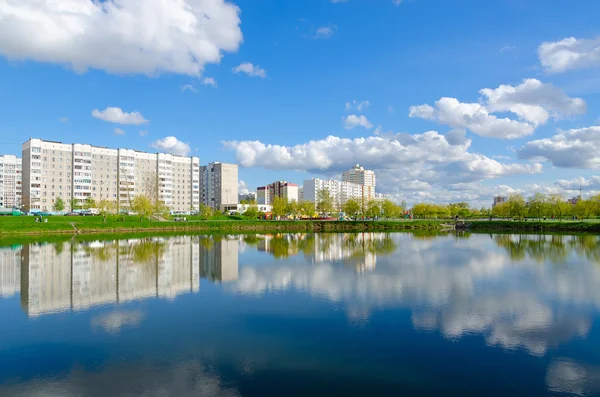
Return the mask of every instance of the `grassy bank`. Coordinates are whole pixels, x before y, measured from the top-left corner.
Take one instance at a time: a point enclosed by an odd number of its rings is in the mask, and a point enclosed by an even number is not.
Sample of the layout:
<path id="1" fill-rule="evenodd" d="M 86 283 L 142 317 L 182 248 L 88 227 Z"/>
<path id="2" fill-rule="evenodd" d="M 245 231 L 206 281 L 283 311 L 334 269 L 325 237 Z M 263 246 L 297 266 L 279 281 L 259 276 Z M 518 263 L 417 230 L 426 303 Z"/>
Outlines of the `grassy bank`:
<path id="1" fill-rule="evenodd" d="M 43 223 L 36 223 L 32 217 L 10 217 L 0 218 L 0 237 L 17 236 L 33 236 L 54 235 L 131 233 L 144 232 L 263 232 L 279 231 L 316 232 L 350 231 L 435 230 L 440 228 L 440 223 L 436 221 L 358 221 L 354 222 L 346 221 L 269 221 L 227 220 L 191 220 L 184 222 L 145 220 L 141 221 L 138 217 L 126 217 L 122 219 L 108 219 L 104 223 L 102 217 L 56 217 L 47 217 L 48 221 Z"/>
<path id="2" fill-rule="evenodd" d="M 157 233 L 206 232 L 238 233 L 249 232 L 331 232 L 372 231 L 404 231 L 415 230 L 432 231 L 442 229 L 444 224 L 452 224 L 447 220 L 413 220 L 371 221 L 260 221 L 239 220 L 234 218 L 215 220 L 189 220 L 185 222 L 146 220 L 140 221 L 139 217 L 110 218 L 104 223 L 102 217 L 56 217 L 47 217 L 48 223 L 36 223 L 32 217 L 0 217 L 0 237 L 5 238 L 13 236 L 32 236 L 107 234 Z M 533 232 L 600 233 L 600 222 L 577 222 L 567 221 L 559 222 L 545 221 L 541 222 L 533 221 L 495 221 L 467 221 L 470 231 L 475 232 L 528 233 Z"/>

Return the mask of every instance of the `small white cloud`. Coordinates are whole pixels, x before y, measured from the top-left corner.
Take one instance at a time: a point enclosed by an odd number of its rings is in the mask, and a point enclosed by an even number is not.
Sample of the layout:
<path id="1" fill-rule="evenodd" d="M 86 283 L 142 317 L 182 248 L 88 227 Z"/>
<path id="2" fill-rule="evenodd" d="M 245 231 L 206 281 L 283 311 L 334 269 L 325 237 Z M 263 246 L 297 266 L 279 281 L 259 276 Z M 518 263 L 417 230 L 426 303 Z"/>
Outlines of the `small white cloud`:
<path id="1" fill-rule="evenodd" d="M 314 38 L 320 39 L 329 38 L 334 34 L 337 29 L 337 25 L 329 24 L 331 25 L 323 26 L 317 28 L 315 33 Z"/>
<path id="2" fill-rule="evenodd" d="M 203 85 L 209 85 L 207 86 L 217 87 L 217 83 L 215 79 L 210 77 L 205 77 L 202 81 Z"/>
<path id="3" fill-rule="evenodd" d="M 393 0 L 393 4 L 397 6 L 401 5 L 403 1 L 404 0 Z"/>
<path id="4" fill-rule="evenodd" d="M 394 112 L 395 111 L 393 106 L 388 106 L 387 110 L 388 112 L 388 114 L 393 114 Z"/>
<path id="5" fill-rule="evenodd" d="M 114 130 L 114 134 L 117 135 L 121 135 L 119 136 L 125 135 L 125 131 L 120 128 L 115 128 Z"/>
<path id="6" fill-rule="evenodd" d="M 63 117 L 59 118 L 59 121 L 62 123 L 68 123 L 69 121 L 70 120 L 66 117 Z"/>
<path id="7" fill-rule="evenodd" d="M 539 59 L 547 72 L 556 73 L 565 72 L 569 70 L 573 70 L 589 68 L 600 68 L 600 37 L 593 39 L 579 39 L 571 37 L 557 42 L 545 42 L 541 44 L 538 50 Z"/>
<path id="8" fill-rule="evenodd" d="M 345 105 L 345 110 L 348 112 L 355 110 L 359 112 L 363 112 L 363 110 L 365 110 L 370 106 L 370 102 L 368 100 L 362 101 L 358 101 L 354 100 L 351 102 L 347 102 Z"/>
<path id="9" fill-rule="evenodd" d="M 148 131 L 144 130 L 140 130 L 142 131 L 139 131 L 139 135 L 142 137 L 146 136 L 148 135 Z"/>
<path id="10" fill-rule="evenodd" d="M 191 91 L 189 92 L 197 93 L 198 91 L 198 89 L 192 84 L 186 84 L 182 86 L 181 89 L 182 92 Z"/>
<path id="11" fill-rule="evenodd" d="M 246 62 L 248 63 L 243 63 L 232 69 L 235 74 L 244 73 L 251 77 L 255 77 L 266 78 L 267 74 L 265 70 L 258 65 L 254 66 L 252 63 Z"/>
<path id="12" fill-rule="evenodd" d="M 238 192 L 241 194 L 245 194 L 249 193 L 249 190 L 246 182 L 242 180 L 239 180 L 238 185 Z"/>
<path id="13" fill-rule="evenodd" d="M 175 136 L 170 136 L 162 139 L 157 140 L 150 144 L 150 146 L 156 149 L 161 150 L 167 153 L 177 155 L 183 156 L 187 156 L 191 152 L 191 148 L 188 144 L 178 140 Z"/>
<path id="14" fill-rule="evenodd" d="M 108 107 L 102 111 L 96 109 L 92 111 L 92 116 L 101 120 L 113 123 L 127 125 L 141 125 L 150 122 L 144 118 L 141 113 L 135 111 L 130 113 L 124 112 L 121 108 L 113 107 Z"/>
<path id="15" fill-rule="evenodd" d="M 352 114 L 345 117 L 343 119 L 344 124 L 344 128 L 348 129 L 352 129 L 359 126 L 369 129 L 373 127 L 372 123 L 363 115 L 360 115 L 360 116 Z"/>
<path id="16" fill-rule="evenodd" d="M 512 45 L 507 45 L 503 46 L 500 50 L 500 52 L 502 52 L 511 51 L 516 49 L 516 47 Z"/>

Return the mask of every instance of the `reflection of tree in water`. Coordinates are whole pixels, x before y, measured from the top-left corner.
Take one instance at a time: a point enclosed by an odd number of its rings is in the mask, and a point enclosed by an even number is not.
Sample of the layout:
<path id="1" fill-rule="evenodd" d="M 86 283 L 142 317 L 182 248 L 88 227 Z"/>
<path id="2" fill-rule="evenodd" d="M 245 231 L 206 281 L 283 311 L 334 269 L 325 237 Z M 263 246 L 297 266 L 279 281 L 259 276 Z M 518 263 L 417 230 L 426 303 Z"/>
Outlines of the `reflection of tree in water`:
<path id="1" fill-rule="evenodd" d="M 147 263 L 154 262 L 158 258 L 162 257 L 166 250 L 166 245 L 163 241 L 147 238 L 141 239 L 138 243 L 130 245 L 129 249 L 132 259 L 134 263 Z"/>
<path id="2" fill-rule="evenodd" d="M 95 247 L 90 245 L 85 245 L 83 249 L 86 254 L 99 261 L 105 262 L 115 257 L 117 244 L 115 241 L 110 243 L 103 243 L 103 245 L 99 247 Z"/>
<path id="3" fill-rule="evenodd" d="M 297 255 L 299 251 L 298 244 L 298 236 L 284 235 L 275 235 L 269 242 L 269 250 L 276 259 L 285 259 L 292 255 Z"/>
<path id="4" fill-rule="evenodd" d="M 244 235 L 243 240 L 246 244 L 253 246 L 255 246 L 259 244 L 262 239 L 257 235 Z"/>
<path id="5" fill-rule="evenodd" d="M 64 241 L 62 241 L 54 244 L 54 249 L 57 256 L 61 254 L 64 250 Z"/>
<path id="6" fill-rule="evenodd" d="M 549 261 L 556 264 L 564 262 L 572 251 L 580 255 L 584 255 L 589 259 L 600 263 L 600 246 L 598 236 L 588 235 L 578 236 L 548 235 L 522 235 L 518 236 L 512 235 L 496 235 L 494 239 L 497 245 L 505 249 L 512 260 L 522 260 L 529 257 L 540 263 L 545 261 Z"/>

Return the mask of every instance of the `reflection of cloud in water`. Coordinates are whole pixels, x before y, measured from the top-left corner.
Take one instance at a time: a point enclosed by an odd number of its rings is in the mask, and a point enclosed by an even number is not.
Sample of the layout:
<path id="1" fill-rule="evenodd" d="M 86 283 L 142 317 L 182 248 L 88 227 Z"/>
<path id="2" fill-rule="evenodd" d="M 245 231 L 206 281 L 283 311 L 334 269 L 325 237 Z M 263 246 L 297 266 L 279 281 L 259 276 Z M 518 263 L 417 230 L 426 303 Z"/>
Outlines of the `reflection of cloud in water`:
<path id="1" fill-rule="evenodd" d="M 111 334 L 118 334 L 123 326 L 128 326 L 135 327 L 139 326 L 145 315 L 140 311 L 122 311 L 117 311 L 92 318 L 91 323 L 91 327 L 94 329 L 101 328 Z"/>
<path id="2" fill-rule="evenodd" d="M 241 395 L 238 391 L 232 388 L 226 387 L 216 375 L 208 373 L 204 365 L 197 361 L 191 360 L 168 364 L 170 366 L 161 366 L 144 363 L 140 363 L 135 366 L 130 363 L 112 366 L 101 372 L 87 372 L 77 369 L 73 371 L 63 379 L 37 379 L 17 385 L 6 385 L 0 386 L 0 395 L 8 395 L 12 397 L 41 397 L 51 396 L 72 397 L 79 396 L 94 397 L 117 396 L 172 397 L 188 396 L 201 397 L 231 397 Z"/>
<path id="3" fill-rule="evenodd" d="M 489 344 L 501 346 L 508 349 L 524 348 L 531 354 L 542 355 L 551 347 L 577 336 L 585 336 L 589 331 L 591 324 L 590 316 L 576 306 L 587 305 L 600 306 L 600 267 L 581 257 L 562 265 L 541 264 L 533 260 L 525 260 L 515 264 L 504 251 L 486 236 L 473 236 L 467 240 L 441 239 L 417 241 L 405 236 L 397 236 L 399 249 L 391 256 L 380 260 L 375 271 L 358 275 L 350 269 L 330 263 L 310 265 L 295 258 L 286 262 L 257 267 L 244 267 L 234 291 L 243 294 L 260 294 L 270 291 L 298 290 L 336 302 L 344 303 L 350 318 L 368 318 L 371 311 L 378 308 L 395 307 L 407 307 L 413 309 L 413 323 L 417 329 L 439 329 L 447 338 L 458 338 L 466 334 L 483 334 Z"/>
<path id="4" fill-rule="evenodd" d="M 549 367 L 546 378 L 546 382 L 549 390 L 554 393 L 569 394 L 583 396 L 591 395 L 600 392 L 600 367 L 581 365 L 570 359 L 558 359 L 552 363 Z"/>

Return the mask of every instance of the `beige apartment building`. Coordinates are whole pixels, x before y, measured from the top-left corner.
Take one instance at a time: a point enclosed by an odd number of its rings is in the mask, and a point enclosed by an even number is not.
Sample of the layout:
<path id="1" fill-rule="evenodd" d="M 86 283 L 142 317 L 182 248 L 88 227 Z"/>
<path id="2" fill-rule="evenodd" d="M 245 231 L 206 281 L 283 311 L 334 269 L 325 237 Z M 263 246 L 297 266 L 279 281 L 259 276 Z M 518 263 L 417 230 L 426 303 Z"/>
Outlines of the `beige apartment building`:
<path id="1" fill-rule="evenodd" d="M 174 211 L 187 211 L 200 209 L 199 157 L 185 157 L 159 153 L 149 153 L 126 149 L 113 149 L 82 144 L 68 144 L 37 139 L 31 139 L 22 145 L 23 159 L 23 204 L 25 209 L 32 212 L 52 210 L 57 199 L 62 198 L 68 211 L 77 208 L 90 197 L 96 201 L 104 200 L 117 201 L 119 209 L 127 209 L 135 196 L 141 194 L 152 197 L 161 202 Z"/>
<path id="2" fill-rule="evenodd" d="M 294 201 L 299 202 L 299 185 L 285 181 L 276 181 L 264 187 L 257 187 L 257 196 L 258 204 L 268 205 L 274 202 L 275 197 L 279 197 L 284 199 L 288 202 Z"/>
<path id="3" fill-rule="evenodd" d="M 22 203 L 21 201 L 22 193 L 22 159 L 12 155 L 4 155 L 0 157 L 0 208 L 20 208 Z"/>
<path id="4" fill-rule="evenodd" d="M 201 176 L 200 180 L 201 200 L 203 204 L 219 211 L 237 210 L 238 202 L 238 165 L 218 162 L 213 162 L 201 167 Z"/>
<path id="5" fill-rule="evenodd" d="M 375 199 L 376 177 L 374 171 L 366 170 L 358 164 L 351 169 L 347 171 L 342 173 L 342 181 L 355 184 L 360 185 L 362 190 L 361 195 L 364 202 L 369 201 Z"/>

